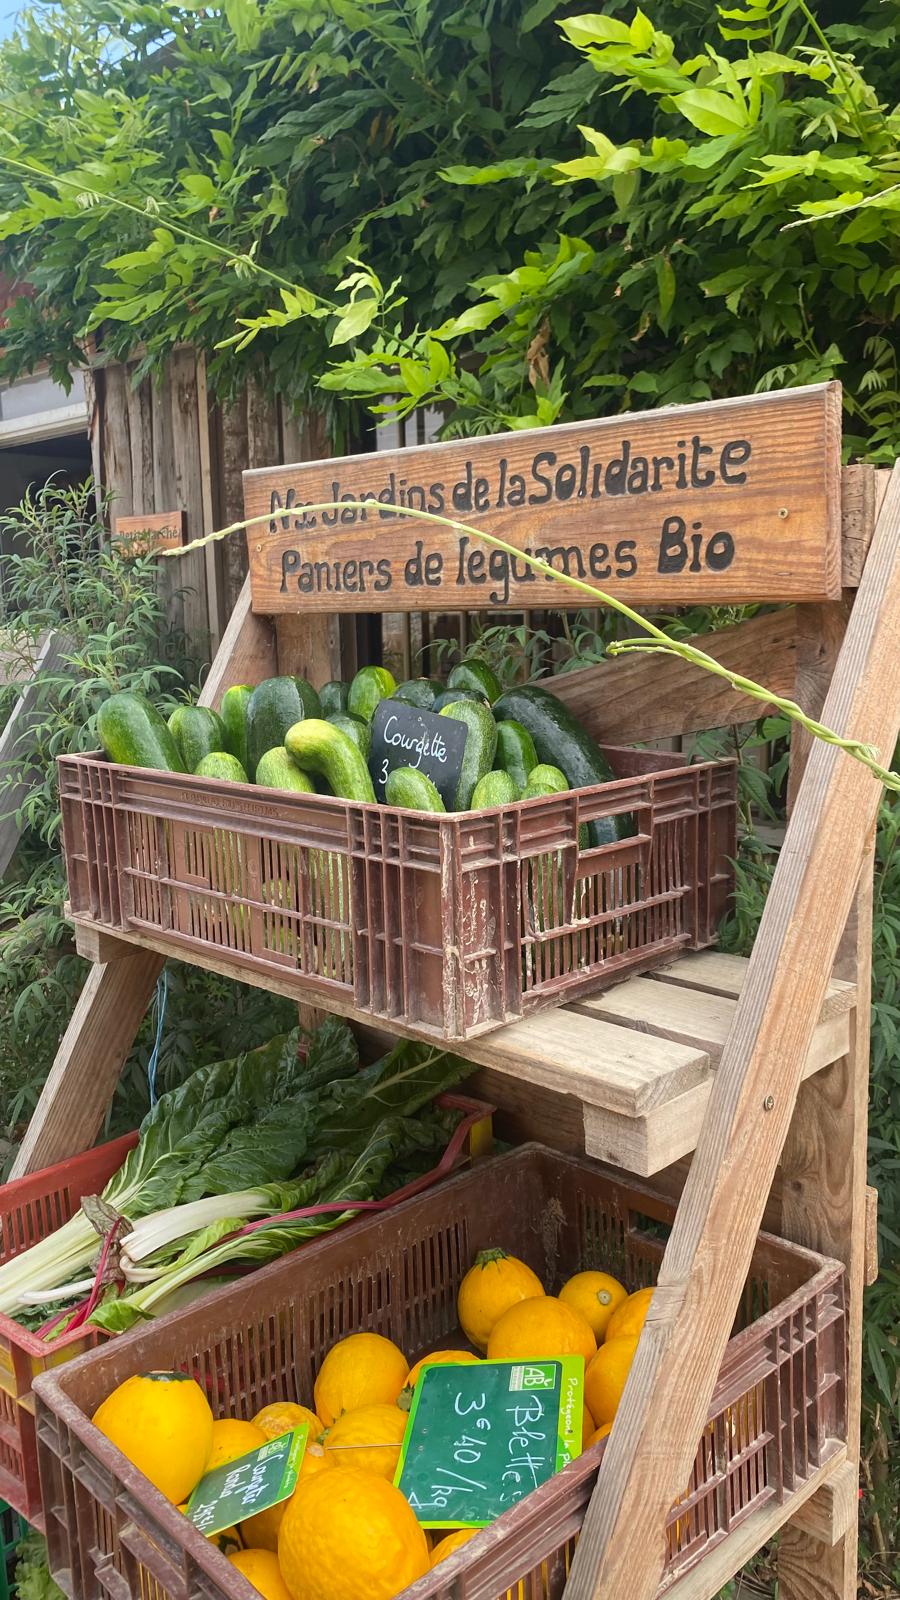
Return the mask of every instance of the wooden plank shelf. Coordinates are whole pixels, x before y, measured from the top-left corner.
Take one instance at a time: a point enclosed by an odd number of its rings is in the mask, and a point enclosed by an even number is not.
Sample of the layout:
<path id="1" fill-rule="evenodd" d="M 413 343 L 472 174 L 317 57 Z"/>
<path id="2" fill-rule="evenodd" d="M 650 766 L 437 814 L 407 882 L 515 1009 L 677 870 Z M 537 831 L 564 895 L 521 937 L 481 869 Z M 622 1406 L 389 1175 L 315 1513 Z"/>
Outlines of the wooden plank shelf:
<path id="1" fill-rule="evenodd" d="M 588 1155 L 642 1176 L 651 1176 L 695 1149 L 716 1069 L 749 963 L 742 958 L 711 951 L 687 954 L 648 976 L 636 977 L 572 1005 L 542 1012 L 468 1041 L 458 1051 L 483 1071 L 481 1087 L 501 1106 L 515 1110 L 523 1094 L 543 1095 L 549 1113 L 556 1102 L 568 1106 L 569 1143 L 580 1145 Z M 830 983 L 804 1068 L 805 1079 L 848 1053 L 855 986 L 834 980 Z M 107 963 L 138 945 L 177 957 L 181 952 L 175 944 L 167 953 L 165 938 L 106 933 L 76 920 L 76 948 L 86 958 Z M 231 975 L 231 969 L 214 955 L 191 958 L 211 970 Z M 370 1016 L 328 1001 L 329 1006 L 362 1023 L 371 1024 Z M 266 974 L 257 982 L 270 990 L 278 987 Z M 553 1144 L 552 1126 L 542 1136 Z M 255 981 L 249 968 L 245 980 Z"/>

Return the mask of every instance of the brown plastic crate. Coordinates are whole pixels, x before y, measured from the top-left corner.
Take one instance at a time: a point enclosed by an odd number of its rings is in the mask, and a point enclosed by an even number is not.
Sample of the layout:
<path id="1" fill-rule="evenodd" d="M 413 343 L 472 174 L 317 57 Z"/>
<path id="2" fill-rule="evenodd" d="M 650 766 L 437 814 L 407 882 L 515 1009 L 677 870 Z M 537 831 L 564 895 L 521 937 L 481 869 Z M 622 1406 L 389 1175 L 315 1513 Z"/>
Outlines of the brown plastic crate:
<path id="1" fill-rule="evenodd" d="M 353 1331 L 372 1328 L 398 1341 L 411 1361 L 441 1344 L 457 1345 L 457 1288 L 476 1251 L 499 1242 L 526 1260 L 551 1287 L 579 1268 L 608 1267 L 633 1289 L 655 1280 L 674 1209 L 669 1202 L 586 1161 L 532 1145 L 492 1160 L 395 1209 L 385 1220 L 365 1219 L 254 1275 L 252 1287 L 234 1288 L 131 1334 L 37 1381 L 40 1462 L 51 1566 L 56 1581 L 75 1600 L 252 1600 L 253 1592 L 223 1558 L 89 1422 L 93 1411 L 114 1386 L 138 1371 L 179 1368 L 193 1373 L 206 1388 L 217 1416 L 248 1414 L 279 1397 L 311 1403 L 315 1373 L 332 1342 Z M 844 1269 L 840 1264 L 762 1233 L 758 1239 L 734 1334 L 727 1348 L 689 1485 L 668 1519 L 665 1588 L 755 1510 L 790 1493 L 846 1439 L 846 1319 Z M 530 1600 L 557 1600 L 603 1454 L 602 1444 L 584 1455 L 405 1593 L 403 1600 Z"/>
<path id="2" fill-rule="evenodd" d="M 559 1003 L 712 942 L 732 886 L 736 820 L 736 771 L 732 761 L 689 765 L 675 755 L 607 749 L 618 781 L 483 811 L 435 815 L 113 765 L 97 757 L 64 757 L 58 766 L 72 915 L 106 928 L 159 937 L 161 947 L 187 959 L 203 951 L 234 967 L 236 975 L 276 978 L 299 997 L 323 996 L 379 1020 L 455 1043 L 549 1005 Z M 635 816 L 636 836 L 600 848 L 580 849 L 578 832 L 584 823 L 625 813 Z"/>
<path id="3" fill-rule="evenodd" d="M 104 1337 L 99 1329 L 79 1329 L 49 1341 L 19 1325 L 14 1319 L 0 1314 L 0 1497 L 34 1524 L 41 1526 L 41 1504 L 34 1417 L 33 1378 L 38 1373 L 91 1349 Z M 120 1166 L 138 1138 L 135 1132 L 46 1169 L 0 1185 L 0 1262 L 4 1263 L 52 1233 L 75 1214 L 84 1195 L 98 1193 Z"/>

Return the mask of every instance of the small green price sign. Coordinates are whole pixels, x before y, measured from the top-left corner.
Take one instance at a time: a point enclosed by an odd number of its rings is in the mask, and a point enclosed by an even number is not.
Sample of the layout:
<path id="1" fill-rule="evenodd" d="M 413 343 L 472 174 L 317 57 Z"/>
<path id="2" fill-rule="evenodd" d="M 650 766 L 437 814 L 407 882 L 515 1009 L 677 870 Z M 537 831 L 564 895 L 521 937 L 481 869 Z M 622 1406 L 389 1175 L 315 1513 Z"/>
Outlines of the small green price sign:
<path id="1" fill-rule="evenodd" d="M 287 1499 L 295 1488 L 307 1441 L 308 1425 L 304 1424 L 292 1432 L 276 1437 L 260 1447 L 208 1473 L 199 1481 L 188 1502 L 186 1515 L 203 1534 L 212 1535 Z"/>
<path id="2" fill-rule="evenodd" d="M 578 1356 L 537 1362 L 486 1361 L 477 1364 L 426 1366 L 416 1387 L 395 1482 L 424 1526 L 438 1528 L 485 1527 L 579 1455 L 582 1444 L 584 1359 Z"/>

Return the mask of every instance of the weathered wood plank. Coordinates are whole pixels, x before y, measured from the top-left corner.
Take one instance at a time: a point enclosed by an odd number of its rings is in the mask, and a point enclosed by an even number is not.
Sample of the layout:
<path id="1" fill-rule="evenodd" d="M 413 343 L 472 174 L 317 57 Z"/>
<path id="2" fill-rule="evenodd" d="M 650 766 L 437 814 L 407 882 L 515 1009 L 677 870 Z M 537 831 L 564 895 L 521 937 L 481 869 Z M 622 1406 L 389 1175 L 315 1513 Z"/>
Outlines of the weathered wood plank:
<path id="1" fill-rule="evenodd" d="M 200 425 L 195 353 L 189 349 L 177 349 L 170 359 L 173 439 L 176 491 L 175 504 L 185 510 L 189 542 L 209 531 L 204 524 L 204 498 L 199 437 Z M 176 567 L 178 582 L 183 590 L 184 628 L 193 653 L 202 661 L 209 660 L 209 608 L 205 551 L 201 548 L 180 557 L 172 564 Z"/>
<path id="2" fill-rule="evenodd" d="M 840 592 L 840 387 L 825 385 L 495 436 L 276 468 L 249 475 L 244 486 L 248 516 L 275 513 L 266 537 L 249 548 L 256 612 L 332 610 L 338 593 L 342 611 L 528 608 L 579 604 L 558 582 L 466 535 L 390 513 L 388 503 L 455 515 L 470 524 L 485 518 L 491 533 L 546 560 L 555 569 L 616 590 L 625 600 L 653 604 L 836 599 Z M 303 507 L 340 500 L 373 501 L 374 509 L 314 512 Z"/>
<path id="3" fill-rule="evenodd" d="M 764 704 L 738 693 L 726 682 L 674 656 L 634 654 L 552 677 L 547 684 L 593 736 L 610 743 L 654 740 L 754 720 L 765 713 Z M 730 670 L 758 681 L 761 676 L 770 692 L 787 697 L 794 689 L 796 612 L 789 607 L 710 634 L 695 636 L 692 642 Z"/>
<path id="4" fill-rule="evenodd" d="M 799 1532 L 821 1544 L 834 1547 L 856 1523 L 858 1515 L 859 1474 L 857 1464 L 846 1460 L 791 1517 L 789 1525 L 791 1532 Z M 813 1559 L 817 1563 L 818 1554 L 814 1554 Z"/>
<path id="5" fill-rule="evenodd" d="M 23 689 L 0 736 L 0 776 L 7 778 L 20 768 L 23 776 L 7 789 L 0 800 L 0 879 L 4 875 L 18 846 L 21 830 L 15 815 L 26 798 L 31 786 L 27 773 L 31 752 L 31 732 L 41 716 L 39 679 L 53 674 L 60 665 L 69 645 L 64 635 L 51 633 L 42 641 L 35 659 L 30 680 Z"/>
<path id="6" fill-rule="evenodd" d="M 890 475 L 890 468 L 877 468 L 868 464 L 856 464 L 842 468 L 841 481 L 842 539 L 842 585 L 845 589 L 856 588 L 860 582 L 877 515 L 884 497 Z"/>
<path id="7" fill-rule="evenodd" d="M 811 753 L 767 901 L 745 984 L 715 1082 L 700 1140 L 668 1243 L 652 1305 L 609 1442 L 603 1471 L 588 1511 L 566 1591 L 568 1600 L 591 1600 L 628 1593 L 629 1600 L 652 1600 L 664 1565 L 664 1519 L 689 1474 L 772 1179 L 792 1118 L 803 1066 L 881 799 L 881 788 L 866 768 L 832 746 L 818 743 Z M 900 643 L 900 465 L 892 475 L 825 707 L 824 722 L 890 755 L 900 727 L 900 688 L 895 671 Z"/>

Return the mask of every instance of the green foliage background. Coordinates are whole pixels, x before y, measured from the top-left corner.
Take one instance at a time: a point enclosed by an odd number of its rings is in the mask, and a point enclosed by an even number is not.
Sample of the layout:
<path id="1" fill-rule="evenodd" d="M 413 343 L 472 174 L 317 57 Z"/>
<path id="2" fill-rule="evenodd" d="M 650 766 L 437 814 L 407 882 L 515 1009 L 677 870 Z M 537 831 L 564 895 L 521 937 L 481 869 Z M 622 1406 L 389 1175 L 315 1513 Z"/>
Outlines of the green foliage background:
<path id="1" fill-rule="evenodd" d="M 66 0 L 30 15 L 0 52 L 0 269 L 33 285 L 4 328 L 0 377 L 11 377 L 45 359 L 63 380 L 89 338 L 114 357 L 144 350 L 143 371 L 161 365 L 180 340 L 207 350 L 212 385 L 227 396 L 253 375 L 297 404 L 327 405 L 337 441 L 357 425 L 359 407 L 442 407 L 448 433 L 486 432 L 839 377 L 844 384 L 846 454 L 887 463 L 900 451 L 897 313 L 900 302 L 900 59 L 897 6 L 878 0 L 659 1 L 642 13 L 631 0 L 606 0 L 601 13 L 549 0 L 226 0 L 220 11 L 153 0 Z M 896 1333 L 900 1248 L 900 851 L 900 815 L 893 801 L 883 809 L 878 841 L 871 1163 L 881 1194 L 882 1279 L 868 1298 L 866 1462 L 870 1542 L 888 1586 L 900 1584 L 889 1531 L 895 1524 L 900 1365 Z M 766 886 L 765 862 L 745 862 L 732 937 L 737 948 L 751 935 Z"/>

